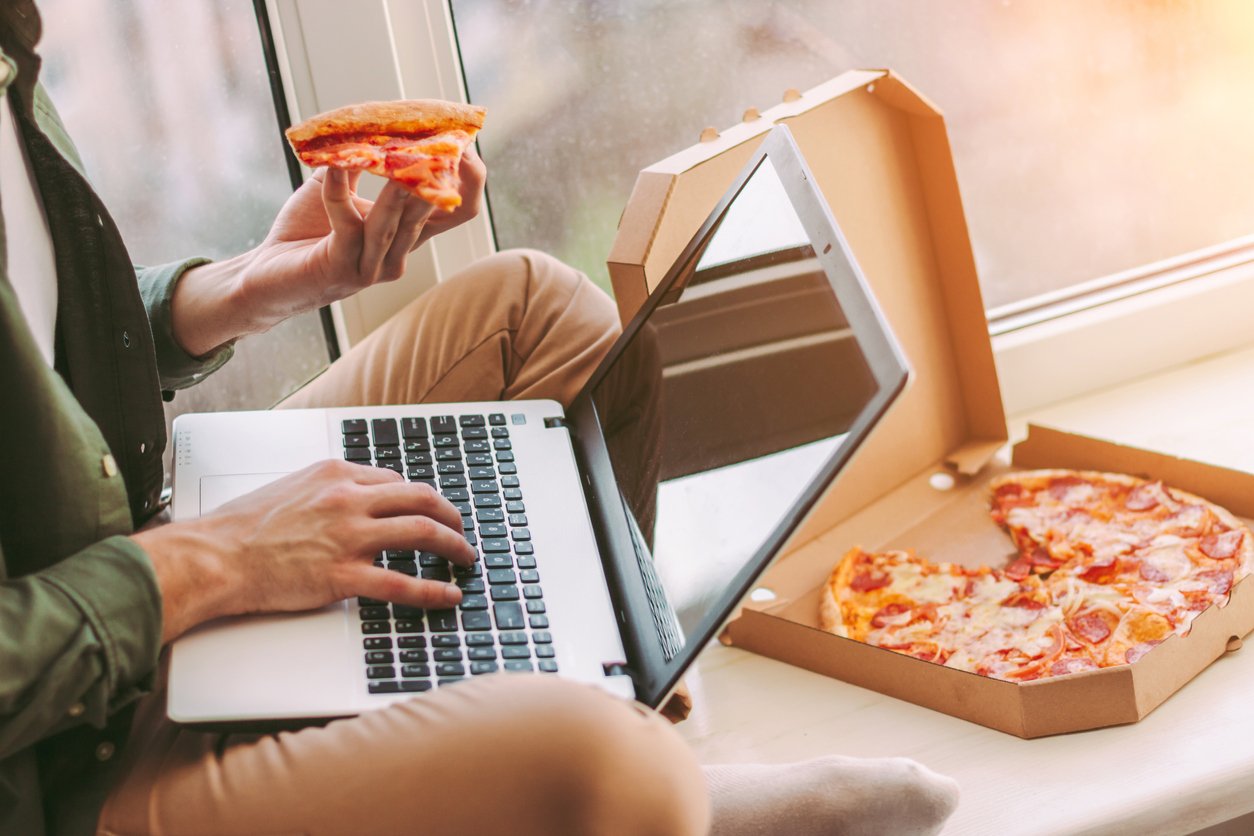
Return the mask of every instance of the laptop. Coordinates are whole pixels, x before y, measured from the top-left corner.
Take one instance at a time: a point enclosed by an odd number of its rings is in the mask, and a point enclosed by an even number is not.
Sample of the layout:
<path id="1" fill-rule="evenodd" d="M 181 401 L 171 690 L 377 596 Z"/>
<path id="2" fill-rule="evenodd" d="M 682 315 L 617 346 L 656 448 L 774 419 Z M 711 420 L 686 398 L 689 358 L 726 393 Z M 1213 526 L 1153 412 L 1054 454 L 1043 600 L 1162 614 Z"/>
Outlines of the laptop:
<path id="1" fill-rule="evenodd" d="M 761 600 L 771 593 L 753 585 L 906 384 L 907 364 L 786 126 L 773 128 L 569 408 L 542 400 L 182 415 L 175 422 L 174 520 L 191 519 L 293 471 L 333 456 L 394 470 L 437 487 L 461 511 L 464 534 L 480 555 L 473 568 L 453 567 L 435 554 L 389 549 L 375 563 L 407 574 L 455 581 L 464 591 L 460 608 L 427 611 L 361 598 L 298 614 L 236 616 L 206 624 L 175 641 L 170 657 L 168 715 L 177 722 L 199 725 L 301 723 L 354 715 L 485 674 L 560 676 L 658 707 L 745 596 Z"/>

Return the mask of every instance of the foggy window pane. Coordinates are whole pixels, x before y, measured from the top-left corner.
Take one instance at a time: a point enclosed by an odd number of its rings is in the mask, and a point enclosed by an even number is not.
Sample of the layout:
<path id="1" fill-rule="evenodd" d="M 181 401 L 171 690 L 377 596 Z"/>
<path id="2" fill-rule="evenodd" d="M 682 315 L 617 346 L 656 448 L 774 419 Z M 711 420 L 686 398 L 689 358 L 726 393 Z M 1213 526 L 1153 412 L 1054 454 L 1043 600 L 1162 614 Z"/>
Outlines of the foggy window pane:
<path id="1" fill-rule="evenodd" d="M 768 108 L 789 88 L 807 89 L 852 68 L 893 68 L 942 109 L 946 118 L 986 303 L 994 307 L 1254 233 L 1254 166 L 1248 162 L 1254 134 L 1254 6 L 1244 0 L 1179 0 L 1169 3 L 1129 3 L 1124 0 L 1054 0 L 1048 3 L 978 0 L 960 4 L 891 0 L 825 0 L 618 2 L 607 0 L 452 0 L 470 97 L 491 113 L 479 143 L 490 169 L 489 192 L 499 245 L 544 248 L 584 270 L 608 288 L 605 260 L 638 170 L 696 142 L 702 127 L 734 125 L 747 107 Z"/>
<path id="2" fill-rule="evenodd" d="M 91 180 L 109 208 L 136 264 L 156 264 L 194 256 L 226 258 L 258 245 L 291 190 L 252 2 L 241 0 L 39 0 L 44 26 L 42 79 L 79 150 Z M 167 407 L 167 419 L 188 411 L 268 408 L 326 367 L 328 354 L 318 313 L 313 312 L 291 319 L 266 334 L 239 341 L 233 361 L 199 385 L 181 393 Z"/>

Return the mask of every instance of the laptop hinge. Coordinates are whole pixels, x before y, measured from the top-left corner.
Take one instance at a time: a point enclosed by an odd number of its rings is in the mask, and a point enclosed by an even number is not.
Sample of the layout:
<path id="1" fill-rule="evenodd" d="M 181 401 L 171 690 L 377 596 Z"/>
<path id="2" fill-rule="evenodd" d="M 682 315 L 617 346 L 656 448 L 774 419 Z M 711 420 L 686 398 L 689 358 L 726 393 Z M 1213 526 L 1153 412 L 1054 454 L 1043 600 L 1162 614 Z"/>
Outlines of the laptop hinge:
<path id="1" fill-rule="evenodd" d="M 569 430 L 571 426 L 568 420 L 564 417 L 550 417 L 544 419 L 544 426 L 547 428 L 565 428 Z"/>

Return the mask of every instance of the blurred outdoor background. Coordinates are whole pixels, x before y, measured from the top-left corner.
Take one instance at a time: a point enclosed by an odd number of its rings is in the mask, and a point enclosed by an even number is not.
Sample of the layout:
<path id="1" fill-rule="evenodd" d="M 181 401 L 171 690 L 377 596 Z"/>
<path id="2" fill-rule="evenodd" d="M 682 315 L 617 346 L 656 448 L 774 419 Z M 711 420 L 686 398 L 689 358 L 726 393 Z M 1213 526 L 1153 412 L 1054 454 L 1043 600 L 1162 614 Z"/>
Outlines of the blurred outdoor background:
<path id="1" fill-rule="evenodd" d="M 892 0 L 452 0 L 471 100 L 490 109 L 479 143 L 490 170 L 490 198 L 499 245 L 548 249 L 608 285 L 604 262 L 638 170 L 695 142 L 702 128 L 734 125 L 747 107 L 772 107 L 787 88 L 807 89 L 851 68 L 892 68 L 944 111 L 988 308 L 1254 233 L 1254 4 L 1246 0 L 965 0 L 961 3 Z"/>

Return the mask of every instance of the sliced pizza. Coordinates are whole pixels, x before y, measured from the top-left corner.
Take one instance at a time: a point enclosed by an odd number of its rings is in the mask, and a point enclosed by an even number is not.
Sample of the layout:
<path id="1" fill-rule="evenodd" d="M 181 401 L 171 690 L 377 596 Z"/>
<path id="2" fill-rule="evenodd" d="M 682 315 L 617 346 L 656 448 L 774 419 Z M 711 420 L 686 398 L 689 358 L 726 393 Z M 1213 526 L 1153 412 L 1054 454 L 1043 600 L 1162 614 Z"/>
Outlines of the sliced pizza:
<path id="1" fill-rule="evenodd" d="M 461 204 L 459 169 L 462 157 L 483 124 L 485 112 L 481 107 L 438 100 L 402 100 L 351 105 L 320 114 L 288 129 L 286 135 L 298 158 L 308 166 L 367 171 L 396 181 L 414 194 L 445 211 L 451 211 Z"/>

